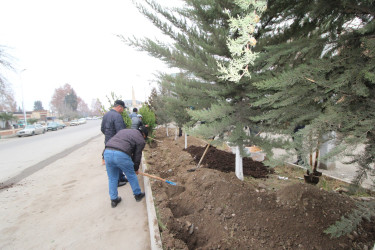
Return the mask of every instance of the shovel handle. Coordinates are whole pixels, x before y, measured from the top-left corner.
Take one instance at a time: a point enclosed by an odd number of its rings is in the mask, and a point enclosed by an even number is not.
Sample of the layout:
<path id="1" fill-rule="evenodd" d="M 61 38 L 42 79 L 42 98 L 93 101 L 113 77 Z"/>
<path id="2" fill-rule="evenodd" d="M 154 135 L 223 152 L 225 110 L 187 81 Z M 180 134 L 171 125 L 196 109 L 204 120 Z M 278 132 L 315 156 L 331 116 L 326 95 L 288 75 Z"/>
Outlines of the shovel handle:
<path id="1" fill-rule="evenodd" d="M 162 143 L 162 141 L 154 139 L 155 138 L 150 138 L 153 140 L 157 142 Z"/>
<path id="2" fill-rule="evenodd" d="M 160 177 L 148 174 L 143 172 L 139 172 L 138 174 L 152 178 L 160 180 L 164 182 L 166 182 L 166 179 L 164 179 Z"/>
<path id="3" fill-rule="evenodd" d="M 148 177 L 157 179 L 169 184 L 172 185 L 176 186 L 177 184 L 177 183 L 161 178 L 157 176 L 152 175 L 142 172 L 137 173 L 140 174 L 144 176 L 147 176 Z"/>
<path id="4" fill-rule="evenodd" d="M 199 168 L 202 161 L 210 145 L 210 143 L 208 143 L 206 148 L 198 164 L 196 168 Z"/>

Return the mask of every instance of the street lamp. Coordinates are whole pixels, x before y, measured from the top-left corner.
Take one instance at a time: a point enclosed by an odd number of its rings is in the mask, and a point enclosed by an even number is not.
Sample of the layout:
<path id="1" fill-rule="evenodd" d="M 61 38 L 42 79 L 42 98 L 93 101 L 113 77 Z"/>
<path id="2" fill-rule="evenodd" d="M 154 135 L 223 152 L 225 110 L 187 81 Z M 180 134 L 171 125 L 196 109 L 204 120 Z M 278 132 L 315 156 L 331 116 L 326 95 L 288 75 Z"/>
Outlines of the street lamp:
<path id="1" fill-rule="evenodd" d="M 27 123 L 26 114 L 24 106 L 24 102 L 23 87 L 23 81 L 22 74 L 25 70 L 26 72 L 26 69 L 23 69 L 21 72 L 21 85 L 22 101 L 22 107 L 24 116 L 24 120 L 25 126 L 26 128 Z"/>

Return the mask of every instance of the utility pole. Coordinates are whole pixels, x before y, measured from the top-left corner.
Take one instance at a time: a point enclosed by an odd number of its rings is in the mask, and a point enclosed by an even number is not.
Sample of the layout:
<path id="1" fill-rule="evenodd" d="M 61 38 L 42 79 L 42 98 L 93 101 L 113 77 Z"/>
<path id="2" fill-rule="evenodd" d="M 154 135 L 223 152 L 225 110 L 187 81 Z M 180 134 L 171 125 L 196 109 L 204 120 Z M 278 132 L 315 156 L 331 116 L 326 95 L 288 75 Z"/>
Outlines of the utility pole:
<path id="1" fill-rule="evenodd" d="M 23 69 L 21 72 L 21 84 L 22 100 L 22 106 L 24 117 L 24 123 L 26 128 L 27 125 L 26 112 L 25 113 L 24 102 L 23 85 L 23 79 L 22 75 L 25 70 L 26 72 L 26 69 Z"/>

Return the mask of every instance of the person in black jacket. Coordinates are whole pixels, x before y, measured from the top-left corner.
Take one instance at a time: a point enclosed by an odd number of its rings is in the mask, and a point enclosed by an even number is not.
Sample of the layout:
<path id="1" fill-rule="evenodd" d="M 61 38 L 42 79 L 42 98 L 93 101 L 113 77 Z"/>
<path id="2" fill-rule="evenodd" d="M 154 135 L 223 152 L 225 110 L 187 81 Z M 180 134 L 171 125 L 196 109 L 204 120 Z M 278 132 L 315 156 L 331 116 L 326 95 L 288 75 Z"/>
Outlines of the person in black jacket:
<path id="1" fill-rule="evenodd" d="M 135 199 L 137 202 L 141 201 L 145 194 L 140 188 L 137 176 L 139 167 L 141 161 L 142 153 L 146 143 L 145 141 L 148 135 L 148 131 L 146 127 L 142 126 L 138 129 L 125 129 L 121 130 L 106 143 L 106 147 L 104 153 L 109 185 L 109 193 L 111 201 L 111 206 L 115 207 L 121 202 L 121 198 L 118 194 L 117 185 L 117 174 L 120 170 L 125 173 L 131 186 Z"/>
<path id="2" fill-rule="evenodd" d="M 119 131 L 126 128 L 126 125 L 121 114 L 124 111 L 125 107 L 125 103 L 121 100 L 116 100 L 112 109 L 103 116 L 103 119 L 101 125 L 101 131 L 105 136 L 105 144 Z M 119 172 L 118 182 L 118 186 L 122 186 L 125 185 L 128 181 L 122 171 Z M 104 158 L 104 154 L 103 157 L 103 166 L 105 163 Z"/>

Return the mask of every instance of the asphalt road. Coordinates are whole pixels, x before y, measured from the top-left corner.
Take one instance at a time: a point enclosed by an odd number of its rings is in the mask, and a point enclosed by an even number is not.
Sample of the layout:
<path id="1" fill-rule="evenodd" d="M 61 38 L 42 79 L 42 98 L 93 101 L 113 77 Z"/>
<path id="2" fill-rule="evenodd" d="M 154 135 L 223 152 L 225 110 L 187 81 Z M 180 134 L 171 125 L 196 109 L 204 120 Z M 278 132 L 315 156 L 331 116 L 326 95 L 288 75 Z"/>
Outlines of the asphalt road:
<path id="1" fill-rule="evenodd" d="M 84 145 L 93 138 L 101 134 L 100 128 L 101 120 L 88 120 L 87 123 L 78 126 L 66 127 L 64 129 L 56 131 L 49 131 L 44 134 L 27 137 L 14 137 L 0 140 L 0 182 L 2 186 L 9 185 L 17 182 L 70 153 Z"/>

